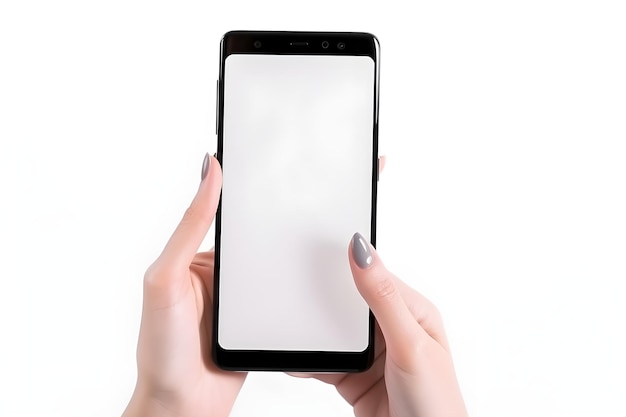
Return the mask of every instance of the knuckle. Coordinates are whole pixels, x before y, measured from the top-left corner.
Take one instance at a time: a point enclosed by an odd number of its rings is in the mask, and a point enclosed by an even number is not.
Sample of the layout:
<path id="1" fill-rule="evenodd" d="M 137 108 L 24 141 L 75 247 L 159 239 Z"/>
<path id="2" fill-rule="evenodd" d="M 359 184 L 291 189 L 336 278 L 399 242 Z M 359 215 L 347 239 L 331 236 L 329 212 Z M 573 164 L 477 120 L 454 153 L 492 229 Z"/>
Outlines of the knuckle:
<path id="1" fill-rule="evenodd" d="M 144 274 L 144 278 L 143 283 L 145 288 L 149 288 L 157 286 L 157 283 L 162 280 L 158 278 L 162 273 L 159 268 L 156 261 L 149 266 Z"/>
<path id="2" fill-rule="evenodd" d="M 144 284 L 147 283 L 153 282 L 154 280 L 155 275 L 158 273 L 158 269 L 156 265 L 156 262 L 153 262 L 146 270 L 144 274 Z"/>
<path id="3" fill-rule="evenodd" d="M 390 277 L 384 275 L 380 275 L 374 279 L 376 283 L 374 287 L 374 293 L 376 297 L 385 301 L 391 301 L 395 299 L 397 295 L 397 289 L 394 282 Z"/>
<path id="4" fill-rule="evenodd" d="M 157 260 L 149 266 L 144 274 L 144 278 L 143 282 L 144 286 L 144 289 L 157 289 L 162 288 L 167 285 L 170 280 L 168 278 L 172 276 L 176 272 L 169 268 Z"/>
<path id="5" fill-rule="evenodd" d="M 211 217 L 206 209 L 200 204 L 194 202 L 186 209 L 180 224 L 189 224 L 194 225 L 198 224 L 202 225 L 208 222 L 209 224 L 211 221 Z"/>

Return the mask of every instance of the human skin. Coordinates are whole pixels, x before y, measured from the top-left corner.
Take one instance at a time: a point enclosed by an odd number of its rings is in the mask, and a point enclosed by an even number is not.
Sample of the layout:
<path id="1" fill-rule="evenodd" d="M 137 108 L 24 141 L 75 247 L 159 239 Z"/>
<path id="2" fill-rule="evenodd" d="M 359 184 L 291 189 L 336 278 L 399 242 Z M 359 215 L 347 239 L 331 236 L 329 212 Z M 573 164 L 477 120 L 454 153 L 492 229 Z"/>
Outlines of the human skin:
<path id="1" fill-rule="evenodd" d="M 205 416 L 226 417 L 230 412 L 236 397 L 246 377 L 245 373 L 228 372 L 218 369 L 210 357 L 212 333 L 213 252 L 196 253 L 213 220 L 219 200 L 222 178 L 219 162 L 214 158 L 207 155 L 203 167 L 204 177 L 193 200 L 160 256 L 148 269 L 144 278 L 144 297 L 141 324 L 137 352 L 137 381 L 134 393 L 122 417 L 162 417 Z"/>
<path id="2" fill-rule="evenodd" d="M 340 395 L 353 406 L 355 417 L 466 417 L 467 413 L 456 377 L 448 343 L 440 314 L 432 303 L 387 270 L 374 249 L 360 234 L 355 234 L 349 246 L 348 256 L 356 286 L 374 314 L 377 322 L 375 338 L 375 361 L 367 372 L 348 374 L 292 374 L 301 377 L 312 377 L 335 386 Z"/>
<path id="3" fill-rule="evenodd" d="M 214 252 L 197 252 L 213 220 L 218 205 L 222 178 L 218 160 L 207 155 L 202 170 L 202 180 L 197 193 L 159 258 L 149 267 L 144 278 L 144 301 L 137 353 L 138 375 L 135 390 L 123 417 L 147 416 L 156 417 L 228 416 L 245 379 L 246 373 L 223 371 L 217 368 L 210 357 L 212 332 L 213 268 Z M 351 374 L 293 374 L 302 377 L 312 377 L 334 385 L 345 400 L 352 405 L 356 417 L 463 417 L 467 415 L 455 374 L 448 344 L 439 312 L 431 302 L 387 271 L 375 250 L 358 232 L 349 243 L 348 258 L 357 288 L 376 316 L 376 360 L 367 372 Z M 382 159 L 380 169 L 385 165 Z"/>

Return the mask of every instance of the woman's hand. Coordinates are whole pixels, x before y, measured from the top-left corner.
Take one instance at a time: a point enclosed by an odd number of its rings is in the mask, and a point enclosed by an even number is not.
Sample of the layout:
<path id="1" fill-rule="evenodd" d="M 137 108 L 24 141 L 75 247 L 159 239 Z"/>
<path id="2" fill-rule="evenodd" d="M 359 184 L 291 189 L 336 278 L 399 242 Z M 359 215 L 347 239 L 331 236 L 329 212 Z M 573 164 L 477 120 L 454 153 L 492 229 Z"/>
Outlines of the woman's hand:
<path id="1" fill-rule="evenodd" d="M 195 197 L 162 253 L 145 274 L 143 311 L 137 352 L 138 378 L 134 394 L 123 416 L 127 417 L 142 416 L 228 416 L 245 378 L 246 373 L 226 372 L 218 369 L 210 358 L 212 330 L 213 270 L 214 252 L 196 253 L 212 223 L 218 204 L 222 180 L 221 170 L 218 161 L 206 154 L 202 170 L 202 181 Z"/>
<path id="2" fill-rule="evenodd" d="M 372 367 L 364 373 L 346 374 L 313 374 L 305 375 L 335 385 L 338 391 L 353 407 L 356 417 L 465 417 L 467 413 L 457 382 L 450 353 L 441 318 L 435 306 L 423 296 L 406 285 L 386 269 L 375 251 L 363 236 L 357 233 L 352 239 L 349 249 L 349 261 L 358 290 L 369 305 L 377 320 L 376 339 L 376 358 Z"/>

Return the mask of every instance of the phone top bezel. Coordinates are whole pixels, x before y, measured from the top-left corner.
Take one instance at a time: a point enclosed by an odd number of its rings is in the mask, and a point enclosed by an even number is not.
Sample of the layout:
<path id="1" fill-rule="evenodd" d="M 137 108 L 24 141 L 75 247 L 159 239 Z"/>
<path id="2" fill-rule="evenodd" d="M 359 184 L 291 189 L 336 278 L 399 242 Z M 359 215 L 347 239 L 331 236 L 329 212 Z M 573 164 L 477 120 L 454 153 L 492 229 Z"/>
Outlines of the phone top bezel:
<path id="1" fill-rule="evenodd" d="M 235 54 L 316 55 L 368 56 L 375 62 L 374 98 L 372 168 L 372 193 L 370 241 L 374 247 L 376 242 L 378 163 L 379 67 L 380 46 L 377 38 L 373 34 L 362 32 L 243 31 L 230 31 L 223 36 L 220 46 L 220 66 L 217 90 L 217 112 L 216 131 L 218 138 L 217 158 L 224 168 L 222 159 L 223 139 L 223 127 L 225 63 L 228 56 Z M 369 317 L 369 334 L 368 347 L 361 352 L 293 351 L 265 350 L 235 350 L 225 349 L 218 343 L 219 294 L 221 227 L 221 197 L 216 216 L 215 245 L 213 331 L 212 355 L 215 362 L 222 369 L 237 371 L 289 371 L 312 372 L 358 372 L 366 370 L 372 365 L 374 358 L 374 345 L 375 319 L 370 310 Z M 346 44 L 344 49 L 337 49 L 338 42 Z M 323 48 L 323 41 L 329 42 L 329 48 Z M 256 41 L 262 42 L 260 48 L 255 45 Z"/>
<path id="2" fill-rule="evenodd" d="M 278 31 L 231 31 L 224 35 L 221 42 L 222 61 L 232 54 L 265 54 L 328 55 L 368 56 L 377 61 L 379 50 L 378 40 L 374 35 L 362 32 L 300 32 Z M 342 42 L 346 48 L 340 49 L 336 46 Z M 323 42 L 328 42 L 328 47 L 324 49 Z M 260 42 L 260 46 L 256 46 L 254 42 Z"/>

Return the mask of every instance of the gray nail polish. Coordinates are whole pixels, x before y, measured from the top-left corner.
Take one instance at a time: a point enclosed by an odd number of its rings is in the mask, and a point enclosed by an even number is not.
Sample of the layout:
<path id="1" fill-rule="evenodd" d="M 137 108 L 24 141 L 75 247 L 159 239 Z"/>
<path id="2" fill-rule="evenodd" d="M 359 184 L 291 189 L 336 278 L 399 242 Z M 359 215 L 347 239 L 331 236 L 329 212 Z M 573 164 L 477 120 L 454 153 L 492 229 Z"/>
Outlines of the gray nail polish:
<path id="1" fill-rule="evenodd" d="M 201 182 L 205 178 L 209 170 L 210 166 L 210 156 L 208 152 L 205 155 L 202 167 L 201 176 Z"/>
<path id="2" fill-rule="evenodd" d="M 358 232 L 354 234 L 352 241 L 352 254 L 356 264 L 359 268 L 364 269 L 370 267 L 373 261 L 373 258 L 368 241 Z"/>

